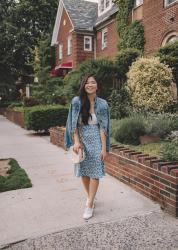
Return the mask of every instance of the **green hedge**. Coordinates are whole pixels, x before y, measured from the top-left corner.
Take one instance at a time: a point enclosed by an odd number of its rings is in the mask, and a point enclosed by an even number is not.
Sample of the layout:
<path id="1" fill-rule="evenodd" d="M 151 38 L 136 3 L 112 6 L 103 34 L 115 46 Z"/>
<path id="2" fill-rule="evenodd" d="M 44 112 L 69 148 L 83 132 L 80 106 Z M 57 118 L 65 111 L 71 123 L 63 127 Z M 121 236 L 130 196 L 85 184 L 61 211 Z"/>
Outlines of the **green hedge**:
<path id="1" fill-rule="evenodd" d="M 29 130 L 39 131 L 43 131 L 47 132 L 50 127 L 57 126 L 65 126 L 65 125 L 67 118 L 68 111 L 68 107 L 60 105 L 47 105 L 43 106 L 37 106 L 26 108 L 24 108 L 24 112 L 25 128 Z"/>
<path id="2" fill-rule="evenodd" d="M 25 170 L 20 167 L 18 163 L 15 159 L 10 159 L 9 165 L 11 166 L 10 170 L 8 172 L 9 176 L 5 177 L 4 176 L 0 176 L 0 192 L 2 192 L 6 191 L 19 189 L 23 188 L 27 188 L 32 187 L 32 184 L 25 171 Z"/>

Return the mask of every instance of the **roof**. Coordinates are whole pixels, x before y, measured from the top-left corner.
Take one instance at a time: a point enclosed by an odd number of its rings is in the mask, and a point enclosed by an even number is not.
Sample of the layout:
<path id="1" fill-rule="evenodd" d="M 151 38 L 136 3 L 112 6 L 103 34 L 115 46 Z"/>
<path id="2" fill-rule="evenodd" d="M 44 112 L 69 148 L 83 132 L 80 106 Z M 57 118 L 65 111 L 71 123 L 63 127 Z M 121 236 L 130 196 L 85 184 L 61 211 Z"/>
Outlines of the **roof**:
<path id="1" fill-rule="evenodd" d="M 100 16 L 98 16 L 98 5 L 97 3 L 84 0 L 59 0 L 59 4 L 57 14 L 53 31 L 53 34 L 51 43 L 52 47 L 53 45 L 57 44 L 57 38 L 59 30 L 62 15 L 63 9 L 65 9 L 68 15 L 74 30 L 87 31 L 93 31 L 94 27 L 96 27 L 100 24 L 107 20 L 107 19 L 118 11 L 118 6 L 117 4 L 113 4 L 111 8 Z"/>
<path id="2" fill-rule="evenodd" d="M 117 4 L 113 4 L 111 8 L 112 9 L 110 9 L 106 12 L 103 14 L 99 16 L 98 17 L 95 22 L 95 27 L 107 20 L 108 18 L 117 12 L 118 12 L 118 6 Z"/>
<path id="3" fill-rule="evenodd" d="M 68 14 L 73 24 L 75 30 L 81 30 L 92 31 L 97 18 L 98 7 L 97 3 L 87 1 L 79 0 L 63 0 L 63 3 Z"/>

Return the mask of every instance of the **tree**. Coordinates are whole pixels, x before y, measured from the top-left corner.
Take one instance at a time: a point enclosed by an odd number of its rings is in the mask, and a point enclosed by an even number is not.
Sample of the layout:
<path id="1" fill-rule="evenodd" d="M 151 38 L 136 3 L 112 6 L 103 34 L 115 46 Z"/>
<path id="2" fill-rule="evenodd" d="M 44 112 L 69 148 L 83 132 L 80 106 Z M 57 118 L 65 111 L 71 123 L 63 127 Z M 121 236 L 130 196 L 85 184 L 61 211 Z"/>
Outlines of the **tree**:
<path id="1" fill-rule="evenodd" d="M 38 43 L 38 41 L 43 34 L 51 34 L 55 19 L 58 2 L 58 0 L 7 0 L 1 0 L 0 11 L 0 18 L 1 24 L 0 31 L 0 71 L 1 79 L 5 79 L 3 81 L 5 85 L 8 85 L 8 82 L 15 82 L 19 76 L 33 74 L 34 68 L 33 70 L 34 52 L 35 47 Z"/>

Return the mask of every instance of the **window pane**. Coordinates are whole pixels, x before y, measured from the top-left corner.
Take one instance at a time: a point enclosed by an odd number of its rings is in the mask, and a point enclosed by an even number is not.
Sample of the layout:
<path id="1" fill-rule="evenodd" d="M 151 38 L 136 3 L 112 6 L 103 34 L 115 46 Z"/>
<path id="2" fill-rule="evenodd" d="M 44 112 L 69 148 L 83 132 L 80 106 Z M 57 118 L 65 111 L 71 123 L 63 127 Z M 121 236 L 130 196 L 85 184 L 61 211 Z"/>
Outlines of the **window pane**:
<path id="1" fill-rule="evenodd" d="M 106 48 L 107 46 L 107 32 L 105 29 L 102 33 L 102 49 Z"/>
<path id="2" fill-rule="evenodd" d="M 106 8 L 109 7 L 110 3 L 110 0 L 106 0 Z"/>
<path id="3" fill-rule="evenodd" d="M 178 41 L 178 36 L 175 35 L 175 36 L 170 37 L 167 41 L 167 43 L 173 43 L 177 41 Z"/>
<path id="4" fill-rule="evenodd" d="M 178 0 L 164 0 L 166 1 L 166 5 L 172 4 L 173 3 L 177 1 Z"/>
<path id="5" fill-rule="evenodd" d="M 84 49 L 86 50 L 90 50 L 91 52 L 92 48 L 92 44 L 91 46 L 92 40 L 92 38 L 90 37 L 85 37 L 84 40 Z"/>

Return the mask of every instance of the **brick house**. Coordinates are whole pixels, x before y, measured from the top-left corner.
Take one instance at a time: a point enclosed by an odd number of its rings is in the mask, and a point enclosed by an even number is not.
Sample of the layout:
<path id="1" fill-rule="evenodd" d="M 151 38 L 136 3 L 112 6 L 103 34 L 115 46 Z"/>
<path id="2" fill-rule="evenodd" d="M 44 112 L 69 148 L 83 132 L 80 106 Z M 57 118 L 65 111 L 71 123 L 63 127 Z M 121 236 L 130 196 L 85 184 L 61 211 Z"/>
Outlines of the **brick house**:
<path id="1" fill-rule="evenodd" d="M 118 10 L 118 5 L 111 0 L 60 0 L 55 23 L 51 45 L 56 47 L 56 65 L 55 70 L 58 71 L 59 75 L 65 75 L 70 69 L 74 68 L 86 59 L 93 58 L 101 58 L 106 57 L 113 59 L 118 52 L 117 45 L 119 39 L 116 26 L 116 17 Z M 137 20 L 141 21 L 144 27 L 146 43 L 145 44 L 145 55 L 152 55 L 159 47 L 164 45 L 168 42 L 172 42 L 178 39 L 178 0 L 135 0 L 135 5 L 132 11 L 132 21 Z"/>

